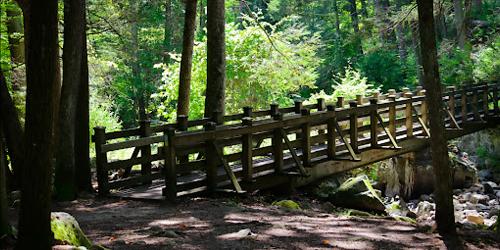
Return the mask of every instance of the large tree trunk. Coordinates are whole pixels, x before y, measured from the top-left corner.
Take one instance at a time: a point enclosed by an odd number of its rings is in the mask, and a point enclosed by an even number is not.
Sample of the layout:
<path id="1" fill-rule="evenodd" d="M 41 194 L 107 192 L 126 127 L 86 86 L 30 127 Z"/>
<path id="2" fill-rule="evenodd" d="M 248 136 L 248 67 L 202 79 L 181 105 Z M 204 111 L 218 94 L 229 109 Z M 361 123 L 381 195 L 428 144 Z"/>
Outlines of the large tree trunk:
<path id="1" fill-rule="evenodd" d="M 7 168 L 5 151 L 3 133 L 0 129 L 0 238 L 6 234 L 10 234 L 11 229 L 8 220 L 7 210 L 8 206 L 7 201 L 7 183 L 6 176 Z M 1 120 L 0 121 L 0 127 L 2 127 Z"/>
<path id="2" fill-rule="evenodd" d="M 57 79 L 58 45 L 58 7 L 57 0 L 48 0 L 44 1 L 30 1 L 28 41 L 29 46 L 26 61 L 27 77 L 26 118 L 25 132 L 26 148 L 25 167 L 23 171 L 23 179 L 21 191 L 21 202 L 19 220 L 19 231 L 16 249 L 50 249 L 53 241 L 53 236 L 50 225 L 52 158 L 52 153 L 53 112 L 51 112 L 55 104 L 55 95 Z"/>
<path id="3" fill-rule="evenodd" d="M 183 44 L 180 74 L 179 91 L 177 113 L 179 115 L 189 115 L 190 91 L 191 80 L 192 62 L 194 41 L 194 37 L 196 26 L 197 4 L 197 0 L 187 0 L 185 4 L 185 18 L 183 36 Z"/>
<path id="4" fill-rule="evenodd" d="M 90 140 L 89 129 L 89 84 L 88 65 L 87 42 L 86 34 L 85 31 L 83 35 L 82 54 L 81 71 L 77 105 L 76 114 L 78 122 L 75 123 L 75 157 L 76 179 L 77 186 L 79 191 L 93 192 L 94 191 L 92 186 L 91 179 L 90 156 L 89 147 Z"/>
<path id="5" fill-rule="evenodd" d="M 465 45 L 466 41 L 466 37 L 467 35 L 465 18 L 462 0 L 453 0 L 453 5 L 455 16 L 456 37 L 458 45 L 461 49 L 463 49 Z"/>
<path id="6" fill-rule="evenodd" d="M 22 170 L 24 167 L 25 148 L 24 141 L 18 138 L 24 138 L 24 133 L 17 110 L 8 89 L 6 79 L 1 68 L 0 69 L 0 117 L 2 117 L 3 126 L 1 128 L 4 132 L 6 138 L 7 146 L 15 178 L 15 184 L 21 184 Z"/>
<path id="7" fill-rule="evenodd" d="M 76 198 L 77 192 L 77 186 L 75 182 L 75 135 L 77 111 L 77 106 L 79 95 L 80 84 L 82 81 L 82 51 L 85 29 L 85 0 L 64 0 L 64 24 L 63 71 L 63 81 L 60 104 L 58 126 L 58 138 L 55 177 L 55 192 L 57 200 L 72 200 Z"/>
<path id="8" fill-rule="evenodd" d="M 205 105 L 205 117 L 211 117 L 215 110 L 224 114 L 225 108 L 225 82 L 226 78 L 225 43 L 225 0 L 210 0 L 207 4 L 207 81 Z"/>
<path id="9" fill-rule="evenodd" d="M 440 81 L 437 53 L 436 39 L 433 12 L 433 0 L 417 0 L 419 19 L 419 29 L 421 45 L 423 66 L 425 82 L 424 87 L 426 90 L 430 121 L 430 131 L 431 135 L 430 139 L 431 153 L 435 182 L 436 220 L 439 233 L 452 233 L 455 229 L 455 224 L 452 187 L 452 176 L 447 147 L 447 141 L 445 137 L 445 132 L 444 119 L 442 111 L 443 106 L 442 93 L 442 89 Z"/>

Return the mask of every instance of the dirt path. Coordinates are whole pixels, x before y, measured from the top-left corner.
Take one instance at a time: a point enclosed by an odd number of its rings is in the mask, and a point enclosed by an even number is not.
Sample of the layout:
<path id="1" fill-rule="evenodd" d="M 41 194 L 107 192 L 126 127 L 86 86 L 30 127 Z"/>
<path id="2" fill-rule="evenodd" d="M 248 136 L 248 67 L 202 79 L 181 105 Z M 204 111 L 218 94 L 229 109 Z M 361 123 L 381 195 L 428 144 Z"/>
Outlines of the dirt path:
<path id="1" fill-rule="evenodd" d="M 413 225 L 384 218 L 363 218 L 342 216 L 325 212 L 332 210 L 319 202 L 300 200 L 301 205 L 306 208 L 301 211 L 288 211 L 269 205 L 269 201 L 228 198 L 211 199 L 198 198 L 194 199 L 185 199 L 175 206 L 155 203 L 112 199 L 91 199 L 72 202 L 55 204 L 53 211 L 63 211 L 72 214 L 79 222 L 85 233 L 96 243 L 112 249 L 282 249 L 445 249 L 445 245 L 438 235 L 424 232 Z M 494 249 L 500 245 L 476 243 L 476 246 L 468 244 L 468 249 Z"/>

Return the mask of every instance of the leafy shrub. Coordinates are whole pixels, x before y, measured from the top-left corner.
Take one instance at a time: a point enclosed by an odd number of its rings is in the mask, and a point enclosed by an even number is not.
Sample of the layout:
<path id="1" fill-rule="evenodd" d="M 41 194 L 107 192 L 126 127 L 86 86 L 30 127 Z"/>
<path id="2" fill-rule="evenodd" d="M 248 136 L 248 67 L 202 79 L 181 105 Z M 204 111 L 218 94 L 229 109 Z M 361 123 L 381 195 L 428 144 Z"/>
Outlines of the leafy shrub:
<path id="1" fill-rule="evenodd" d="M 368 82 L 373 85 L 380 88 L 385 91 L 389 89 L 397 89 L 405 85 L 405 77 L 403 73 L 404 72 L 396 51 L 382 48 L 376 48 L 362 57 L 358 63 L 359 70 L 363 75 L 367 77 Z"/>
<path id="2" fill-rule="evenodd" d="M 460 85 L 469 83 L 473 81 L 473 62 L 470 56 L 470 49 L 463 50 L 455 46 L 453 43 L 443 42 L 440 47 L 439 56 L 439 65 L 441 80 L 444 85 Z"/>
<path id="3" fill-rule="evenodd" d="M 227 24 L 226 29 L 226 58 L 227 62 L 226 79 L 226 113 L 240 113 L 243 106 L 251 106 L 255 109 L 266 109 L 270 103 L 274 102 L 283 106 L 293 104 L 289 94 L 299 91 L 301 87 L 307 86 L 313 88 L 318 76 L 316 70 L 321 61 L 316 56 L 316 52 L 320 45 L 319 37 L 306 31 L 302 26 L 292 25 L 281 31 L 275 31 L 280 24 L 273 25 L 263 22 L 257 23 L 254 19 L 246 18 L 243 23 L 243 29 L 238 29 L 235 24 Z M 163 118 L 172 119 L 176 118 L 176 107 L 178 94 L 180 58 L 175 56 L 176 63 L 167 66 L 161 65 L 164 71 L 163 76 L 163 83 L 159 92 L 152 95 L 154 102 L 150 108 Z M 203 117 L 206 82 L 206 38 L 195 44 L 193 56 L 193 66 L 190 99 L 190 120 Z M 265 27 L 267 34 L 260 27 Z"/>
<path id="4" fill-rule="evenodd" d="M 94 102 L 91 102 L 89 113 L 89 121 L 90 135 L 94 135 L 94 128 L 98 126 L 105 127 L 107 132 L 113 131 L 120 130 L 122 127 L 121 123 L 117 115 L 111 111 L 110 104 L 102 103 L 98 104 Z M 90 146 L 91 156 L 95 156 L 95 148 L 92 141 Z"/>
<path id="5" fill-rule="evenodd" d="M 477 52 L 475 60 L 474 74 L 474 78 L 480 81 L 497 81 L 500 77 L 500 61 L 498 58 L 500 51 L 500 37 L 497 38 L 491 45 L 483 47 Z"/>

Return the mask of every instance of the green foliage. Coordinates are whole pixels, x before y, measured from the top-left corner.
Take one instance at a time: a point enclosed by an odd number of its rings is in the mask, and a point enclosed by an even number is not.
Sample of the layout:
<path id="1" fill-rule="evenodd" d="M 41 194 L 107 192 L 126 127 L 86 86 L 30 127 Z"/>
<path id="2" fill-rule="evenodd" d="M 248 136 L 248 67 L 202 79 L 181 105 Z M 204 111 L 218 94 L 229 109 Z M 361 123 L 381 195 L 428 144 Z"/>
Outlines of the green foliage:
<path id="1" fill-rule="evenodd" d="M 331 95 L 326 94 L 323 90 L 318 93 L 314 94 L 309 98 L 308 103 L 314 103 L 319 98 L 324 98 L 327 103 L 331 103 L 336 101 L 337 97 L 343 96 L 346 100 L 350 100 L 355 99 L 357 94 L 366 95 L 370 95 L 372 92 L 377 90 L 371 84 L 367 84 L 367 77 L 362 77 L 360 72 L 349 67 L 345 71 L 345 75 L 338 75 L 334 76 L 334 82 L 337 83 L 332 86 L 334 90 Z"/>
<path id="2" fill-rule="evenodd" d="M 320 45 L 319 37 L 308 32 L 303 26 L 293 25 L 282 31 L 276 31 L 280 24 L 272 25 L 262 21 L 257 22 L 247 17 L 244 21 L 242 29 L 238 29 L 235 24 L 228 24 L 226 28 L 227 77 L 226 82 L 226 113 L 240 113 L 243 106 L 252 106 L 256 109 L 263 109 L 273 102 L 285 106 L 292 105 L 290 94 L 297 92 L 301 87 L 309 87 L 313 88 L 318 76 L 316 69 L 321 62 L 315 55 Z M 160 66 L 164 69 L 163 82 L 159 92 L 153 95 L 155 102 L 152 108 L 158 115 L 167 119 L 172 119 L 176 117 L 176 102 L 178 94 L 179 64 L 180 58 L 174 57 L 176 63 Z M 206 83 L 206 38 L 201 41 L 197 42 L 194 48 L 192 80 L 191 88 L 190 119 L 202 118 L 204 109 L 204 94 Z M 268 30 L 267 36 L 260 26 Z"/>
<path id="3" fill-rule="evenodd" d="M 371 85 L 378 87 L 385 91 L 389 89 L 398 89 L 407 85 L 404 74 L 403 68 L 396 52 L 396 51 L 383 48 L 377 48 L 367 53 L 359 60 L 358 65 L 359 69 Z"/>
<path id="4" fill-rule="evenodd" d="M 94 135 L 94 127 L 101 126 L 105 127 L 107 132 L 116 131 L 122 129 L 121 123 L 118 117 L 111 109 L 111 104 L 104 102 L 99 103 L 95 100 L 91 100 L 89 112 L 89 127 L 90 131 L 89 135 Z M 95 149 L 94 142 L 93 144 L 90 137 L 89 139 L 91 143 L 90 146 L 91 156 L 95 156 Z"/>
<path id="5" fill-rule="evenodd" d="M 500 36 L 497 36 L 495 40 L 490 45 L 481 47 L 476 55 L 474 67 L 474 76 L 476 80 L 483 81 L 498 81 L 500 78 L 500 60 L 497 58 L 500 53 Z"/>
<path id="6" fill-rule="evenodd" d="M 439 51 L 439 67 L 441 79 L 442 84 L 447 85 L 460 85 L 469 83 L 473 81 L 473 62 L 470 56 L 471 52 L 469 48 L 462 50 L 458 48 L 455 44 L 448 42 L 442 42 Z"/>
<path id="7" fill-rule="evenodd" d="M 92 248 L 92 243 L 85 235 L 79 226 L 77 221 L 72 217 L 68 214 L 64 213 L 51 213 L 51 229 L 54 235 L 54 239 L 62 243 L 77 247 L 83 246 L 89 249 Z"/>

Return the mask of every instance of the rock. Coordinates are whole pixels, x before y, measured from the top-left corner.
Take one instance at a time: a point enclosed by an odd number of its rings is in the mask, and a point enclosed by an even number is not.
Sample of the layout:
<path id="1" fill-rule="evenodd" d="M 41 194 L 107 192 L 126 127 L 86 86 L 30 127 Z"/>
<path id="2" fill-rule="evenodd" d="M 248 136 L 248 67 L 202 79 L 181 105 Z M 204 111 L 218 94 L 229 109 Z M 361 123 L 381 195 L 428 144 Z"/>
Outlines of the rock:
<path id="1" fill-rule="evenodd" d="M 420 201 L 424 201 L 433 202 L 433 200 L 430 195 L 422 194 L 419 199 Z"/>
<path id="2" fill-rule="evenodd" d="M 491 218 L 495 216 L 498 216 L 499 212 L 499 209 L 495 207 L 491 208 L 488 214 L 487 218 Z"/>
<path id="3" fill-rule="evenodd" d="M 498 185 L 496 183 L 489 181 L 481 183 L 483 184 L 484 190 L 486 194 L 494 194 L 496 189 L 498 188 Z"/>
<path id="4" fill-rule="evenodd" d="M 77 246 L 65 245 L 54 245 L 52 248 L 52 250 L 87 250 L 87 248 L 83 246 L 75 247 Z"/>
<path id="5" fill-rule="evenodd" d="M 469 214 L 471 215 L 467 215 L 467 221 L 468 221 L 477 225 L 483 225 L 485 221 L 484 222 L 484 218 L 480 215 L 476 214 Z"/>
<path id="6" fill-rule="evenodd" d="M 299 204 L 291 200 L 280 200 L 282 201 L 273 202 L 272 205 L 291 210 L 301 210 L 301 208 Z"/>
<path id="7" fill-rule="evenodd" d="M 54 239 L 67 245 L 76 246 L 76 247 L 83 246 L 87 248 L 92 248 L 92 243 L 84 234 L 75 218 L 70 215 L 71 214 L 60 212 L 52 212 L 51 215 L 51 228 L 54 235 Z"/>
<path id="8" fill-rule="evenodd" d="M 488 227 L 489 227 L 493 226 L 496 222 L 496 220 L 490 219 L 485 219 L 484 221 L 484 225 Z"/>
<path id="9" fill-rule="evenodd" d="M 500 198 L 500 191 L 498 191 L 495 193 L 497 198 Z"/>
<path id="10" fill-rule="evenodd" d="M 218 238 L 228 240 L 234 240 L 241 239 L 249 237 L 253 237 L 256 236 L 250 229 L 246 228 L 246 229 L 239 230 L 238 232 L 230 233 L 218 236 Z"/>
<path id="11" fill-rule="evenodd" d="M 160 237 L 175 238 L 180 237 L 180 234 L 178 232 L 171 230 L 159 230 L 161 231 L 157 231 L 150 235 L 153 236 Z"/>
<path id="12" fill-rule="evenodd" d="M 491 209 L 487 206 L 482 204 L 477 204 L 475 205 L 476 209 L 476 210 L 481 211 L 488 211 Z"/>
<path id="13" fill-rule="evenodd" d="M 416 213 L 418 217 L 427 217 L 431 215 L 431 211 L 435 209 L 435 204 L 431 203 L 427 201 L 423 201 L 419 203 L 418 204 Z"/>
<path id="14" fill-rule="evenodd" d="M 478 176 L 479 180 L 483 181 L 487 181 L 492 180 L 493 176 L 493 174 L 491 170 L 489 169 L 483 169 L 479 171 L 478 172 Z"/>
<path id="15" fill-rule="evenodd" d="M 480 203 L 483 204 L 487 204 L 487 203 L 489 200 L 489 196 L 480 194 L 472 194 L 469 200 L 471 203 L 476 204 Z"/>
<path id="16" fill-rule="evenodd" d="M 366 211 L 370 212 L 385 213 L 385 207 L 380 197 L 381 191 L 373 189 L 369 180 L 366 175 L 361 175 L 351 178 L 347 179 L 345 182 L 341 184 L 337 190 L 333 194 L 328 197 L 329 201 L 338 206 Z"/>

